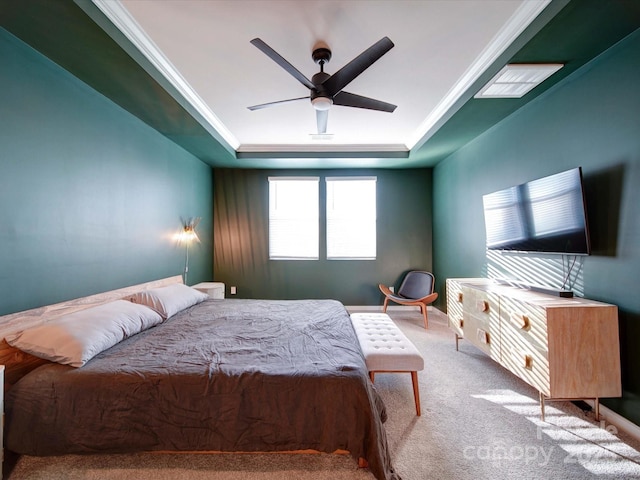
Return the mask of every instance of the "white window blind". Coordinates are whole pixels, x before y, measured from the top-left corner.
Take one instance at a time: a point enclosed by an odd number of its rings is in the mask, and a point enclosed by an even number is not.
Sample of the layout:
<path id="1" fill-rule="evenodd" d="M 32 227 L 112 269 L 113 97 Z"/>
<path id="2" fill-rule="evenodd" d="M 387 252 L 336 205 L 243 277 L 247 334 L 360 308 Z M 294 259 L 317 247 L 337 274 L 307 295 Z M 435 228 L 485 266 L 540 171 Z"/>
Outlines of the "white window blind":
<path id="1" fill-rule="evenodd" d="M 326 201 L 327 259 L 376 259 L 376 177 L 326 177 Z"/>
<path id="2" fill-rule="evenodd" d="M 319 259 L 319 177 L 269 177 L 269 259 Z"/>
<path id="3" fill-rule="evenodd" d="M 485 216 L 487 247 L 496 246 L 508 242 L 521 241 L 526 239 L 527 233 L 525 229 L 526 222 L 523 217 L 521 194 L 517 186 L 511 188 L 483 196 L 483 200 Z"/>
<path id="4" fill-rule="evenodd" d="M 584 227 L 584 217 L 575 213 L 583 211 L 583 201 L 579 178 L 575 176 L 573 171 L 568 171 L 553 176 L 529 182 L 526 186 L 533 222 L 531 235 L 537 238 L 547 235 L 555 235 L 561 232 L 581 231 Z"/>

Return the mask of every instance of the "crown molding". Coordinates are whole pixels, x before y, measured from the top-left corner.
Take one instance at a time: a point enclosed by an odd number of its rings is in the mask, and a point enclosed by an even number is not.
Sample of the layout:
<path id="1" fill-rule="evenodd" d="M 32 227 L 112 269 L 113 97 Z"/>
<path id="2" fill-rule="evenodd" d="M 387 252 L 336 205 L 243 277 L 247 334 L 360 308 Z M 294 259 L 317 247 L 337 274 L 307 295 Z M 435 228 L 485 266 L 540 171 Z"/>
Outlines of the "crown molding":
<path id="1" fill-rule="evenodd" d="M 316 145 L 306 144 L 250 144 L 242 145 L 237 149 L 238 153 L 265 152 L 320 152 L 333 151 L 356 152 L 369 152 L 373 151 L 380 152 L 404 152 L 408 154 L 408 150 L 406 146 L 401 144 L 334 144 L 325 144 Z"/>
<path id="2" fill-rule="evenodd" d="M 412 150 L 419 148 L 437 131 L 439 122 L 453 109 L 455 105 L 484 73 L 498 60 L 500 56 L 523 32 L 551 2 L 551 0 L 531 0 L 523 3 L 499 32 L 448 92 L 424 121 L 420 125 L 414 134 L 407 143 L 407 147 Z M 475 91 L 468 96 L 471 97 Z"/>
<path id="3" fill-rule="evenodd" d="M 254 144 L 240 146 L 236 155 L 238 159 L 257 158 L 270 158 L 274 157 L 283 158 L 319 158 L 332 157 L 355 158 L 408 158 L 409 154 L 409 150 L 404 145 L 342 144 L 309 145 L 305 144 L 279 144 L 281 145 L 270 144 L 266 145 Z"/>
<path id="4" fill-rule="evenodd" d="M 119 0 L 90 0 L 113 24 L 142 54 L 177 91 L 228 144 L 235 150 L 241 145 L 237 139 L 200 97 L 146 33 Z"/>

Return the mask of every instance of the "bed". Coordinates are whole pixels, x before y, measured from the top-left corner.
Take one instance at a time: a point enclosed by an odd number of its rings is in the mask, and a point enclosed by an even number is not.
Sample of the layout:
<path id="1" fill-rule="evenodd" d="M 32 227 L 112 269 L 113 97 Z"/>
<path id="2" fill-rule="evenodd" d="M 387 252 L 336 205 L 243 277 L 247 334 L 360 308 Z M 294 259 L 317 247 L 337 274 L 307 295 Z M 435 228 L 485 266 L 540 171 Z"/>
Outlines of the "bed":
<path id="1" fill-rule="evenodd" d="M 253 452 L 346 452 L 367 465 L 377 479 L 399 480 L 391 465 L 383 423 L 386 416 L 383 403 L 370 382 L 362 353 L 344 306 L 335 300 L 206 300 L 182 309 L 156 324 L 131 335 L 94 356 L 79 368 L 41 359 L 14 349 L 4 341 L 0 347 L 0 362 L 5 362 L 8 390 L 5 396 L 5 448 L 20 454 L 49 455 L 76 453 L 162 451 Z M 36 311 L 0 317 L 1 334 L 44 324 L 69 312 L 128 297 L 132 293 L 180 283 L 180 277 L 174 277 Z"/>

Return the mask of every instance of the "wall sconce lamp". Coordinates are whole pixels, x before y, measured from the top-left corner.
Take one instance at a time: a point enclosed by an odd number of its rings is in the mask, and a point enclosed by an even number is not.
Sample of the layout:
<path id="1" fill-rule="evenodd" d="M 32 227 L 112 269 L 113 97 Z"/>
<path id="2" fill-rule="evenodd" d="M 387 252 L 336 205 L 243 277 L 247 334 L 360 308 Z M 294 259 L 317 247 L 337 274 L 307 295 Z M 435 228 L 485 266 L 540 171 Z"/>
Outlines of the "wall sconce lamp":
<path id="1" fill-rule="evenodd" d="M 195 241 L 199 243 L 200 241 L 198 236 L 195 230 L 201 219 L 200 217 L 192 217 L 185 220 L 181 218 L 182 229 L 178 237 L 179 243 L 184 243 L 186 247 L 185 265 L 183 277 L 184 284 L 187 285 L 189 255 L 189 245 Z"/>

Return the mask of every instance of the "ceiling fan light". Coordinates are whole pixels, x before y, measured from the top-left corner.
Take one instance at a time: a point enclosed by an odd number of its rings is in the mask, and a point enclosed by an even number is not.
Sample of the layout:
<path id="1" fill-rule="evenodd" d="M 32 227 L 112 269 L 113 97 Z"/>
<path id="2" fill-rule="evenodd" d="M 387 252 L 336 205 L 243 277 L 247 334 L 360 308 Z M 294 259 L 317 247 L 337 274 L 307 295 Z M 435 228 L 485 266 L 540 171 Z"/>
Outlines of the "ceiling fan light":
<path id="1" fill-rule="evenodd" d="M 329 110 L 329 109 L 333 103 L 332 99 L 328 97 L 323 97 L 319 96 L 311 100 L 311 102 L 314 108 L 319 111 L 324 111 Z"/>

